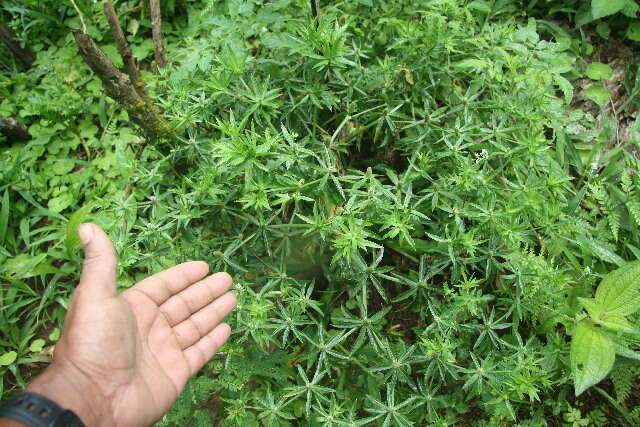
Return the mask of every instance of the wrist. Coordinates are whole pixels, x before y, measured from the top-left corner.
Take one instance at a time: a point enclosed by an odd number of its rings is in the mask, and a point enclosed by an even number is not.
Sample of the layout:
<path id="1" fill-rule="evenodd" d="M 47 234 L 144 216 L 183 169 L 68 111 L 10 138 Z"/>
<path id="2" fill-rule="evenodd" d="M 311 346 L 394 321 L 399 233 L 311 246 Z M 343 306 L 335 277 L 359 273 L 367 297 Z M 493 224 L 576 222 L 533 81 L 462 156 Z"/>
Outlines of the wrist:
<path id="1" fill-rule="evenodd" d="M 73 411 L 83 422 L 87 426 L 113 425 L 111 409 L 106 398 L 100 394 L 95 385 L 85 376 L 72 367 L 58 365 L 54 362 L 40 375 L 27 386 L 26 391 L 40 394 L 56 402 L 60 407 Z"/>

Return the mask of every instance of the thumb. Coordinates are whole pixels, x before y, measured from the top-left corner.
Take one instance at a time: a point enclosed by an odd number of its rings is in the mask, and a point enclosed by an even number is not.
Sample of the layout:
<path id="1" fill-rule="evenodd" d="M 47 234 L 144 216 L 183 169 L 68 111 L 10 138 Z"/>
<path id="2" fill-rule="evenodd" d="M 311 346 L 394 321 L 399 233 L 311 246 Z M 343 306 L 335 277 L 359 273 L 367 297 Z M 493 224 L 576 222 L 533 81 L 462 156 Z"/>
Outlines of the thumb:
<path id="1" fill-rule="evenodd" d="M 79 287 L 102 293 L 106 296 L 112 296 L 116 294 L 116 272 L 117 260 L 115 250 L 109 238 L 103 230 L 95 224 L 87 223 L 82 223 L 78 229 L 78 234 L 84 246 L 84 262 L 80 280 Z"/>

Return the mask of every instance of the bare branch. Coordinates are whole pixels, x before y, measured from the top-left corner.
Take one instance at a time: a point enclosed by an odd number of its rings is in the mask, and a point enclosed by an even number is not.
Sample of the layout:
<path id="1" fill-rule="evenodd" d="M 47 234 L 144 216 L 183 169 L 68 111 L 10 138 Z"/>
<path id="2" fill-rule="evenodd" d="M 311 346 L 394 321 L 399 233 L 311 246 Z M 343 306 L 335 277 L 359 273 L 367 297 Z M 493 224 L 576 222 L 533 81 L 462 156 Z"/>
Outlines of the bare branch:
<path id="1" fill-rule="evenodd" d="M 155 59 L 158 67 L 163 69 L 166 65 L 166 59 L 163 45 L 162 26 L 162 21 L 160 5 L 160 0 L 150 0 L 150 16 L 152 23 L 152 35 L 154 43 L 155 53 Z"/>
<path id="2" fill-rule="evenodd" d="M 157 140 L 175 139 L 176 135 L 173 127 L 158 114 L 155 107 L 145 102 L 134 88 L 128 75 L 121 73 L 97 45 L 91 37 L 81 31 L 76 31 L 74 35 L 82 58 L 101 80 L 106 94 L 124 107 L 127 111 L 131 120 L 141 128 L 150 139 Z"/>
<path id="3" fill-rule="evenodd" d="M 123 32 L 117 15 L 111 1 L 107 1 L 104 5 L 104 9 L 105 15 L 108 21 L 117 46 L 119 52 L 124 64 L 125 70 L 129 76 L 134 88 L 143 99 L 145 102 L 150 103 L 151 99 L 148 95 L 144 87 L 144 83 L 142 79 L 134 57 Z"/>

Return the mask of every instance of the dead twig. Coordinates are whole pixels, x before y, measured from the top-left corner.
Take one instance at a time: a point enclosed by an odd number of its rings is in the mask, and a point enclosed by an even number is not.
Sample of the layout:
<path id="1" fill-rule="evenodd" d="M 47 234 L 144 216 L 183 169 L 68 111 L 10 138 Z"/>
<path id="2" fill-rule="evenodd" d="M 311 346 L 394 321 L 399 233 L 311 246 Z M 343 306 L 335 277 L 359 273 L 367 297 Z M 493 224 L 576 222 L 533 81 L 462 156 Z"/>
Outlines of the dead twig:
<path id="1" fill-rule="evenodd" d="M 104 5 L 104 11 L 116 43 L 119 52 L 124 64 L 125 70 L 129 76 L 135 90 L 146 103 L 150 104 L 151 100 L 144 87 L 144 83 L 142 79 L 134 57 L 123 32 L 117 15 L 111 1 L 107 1 Z"/>
<path id="2" fill-rule="evenodd" d="M 162 28 L 162 21 L 160 5 L 160 0 L 150 0 L 150 16 L 152 23 L 152 35 L 154 43 L 155 56 L 155 60 L 158 67 L 163 69 L 166 65 L 166 61 L 163 43 Z"/>

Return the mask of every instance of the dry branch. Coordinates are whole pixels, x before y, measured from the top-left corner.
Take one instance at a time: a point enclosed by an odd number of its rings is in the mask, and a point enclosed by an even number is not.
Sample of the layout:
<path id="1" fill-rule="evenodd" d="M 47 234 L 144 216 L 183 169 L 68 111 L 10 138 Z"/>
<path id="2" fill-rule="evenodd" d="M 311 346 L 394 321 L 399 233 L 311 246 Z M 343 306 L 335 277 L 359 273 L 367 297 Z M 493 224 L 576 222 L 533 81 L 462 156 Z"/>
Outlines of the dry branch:
<path id="1" fill-rule="evenodd" d="M 162 28 L 162 21 L 160 5 L 160 0 L 150 0 L 150 16 L 152 23 L 152 35 L 154 43 L 155 57 L 156 63 L 159 68 L 164 68 L 166 65 L 166 59 L 163 45 Z"/>
<path id="2" fill-rule="evenodd" d="M 0 118 L 0 135 L 4 136 L 9 143 L 27 141 L 31 139 L 26 126 L 19 122 L 15 118 L 9 117 Z"/>
<path id="3" fill-rule="evenodd" d="M 312 13 L 316 22 L 318 22 L 320 18 L 320 11 L 319 0 L 310 0 L 311 2 L 311 7 Z"/>
<path id="4" fill-rule="evenodd" d="M 16 40 L 15 34 L 0 18 L 0 40 L 11 52 L 25 70 L 31 67 L 35 60 L 35 56 L 31 50 L 21 47 L 19 43 Z"/>
<path id="5" fill-rule="evenodd" d="M 151 99 L 144 88 L 144 83 L 142 79 L 134 57 L 123 32 L 117 15 L 111 1 L 107 1 L 104 5 L 104 11 L 113 35 L 119 52 L 124 64 L 125 70 L 129 76 L 134 88 L 146 103 L 151 103 Z"/>
<path id="6" fill-rule="evenodd" d="M 174 139 L 176 135 L 172 126 L 157 113 L 155 107 L 145 102 L 134 88 L 129 76 L 119 71 L 98 46 L 91 37 L 81 31 L 76 31 L 74 35 L 81 55 L 84 61 L 100 78 L 107 95 L 123 106 L 127 111 L 132 121 L 142 128 L 146 135 L 152 140 Z"/>

